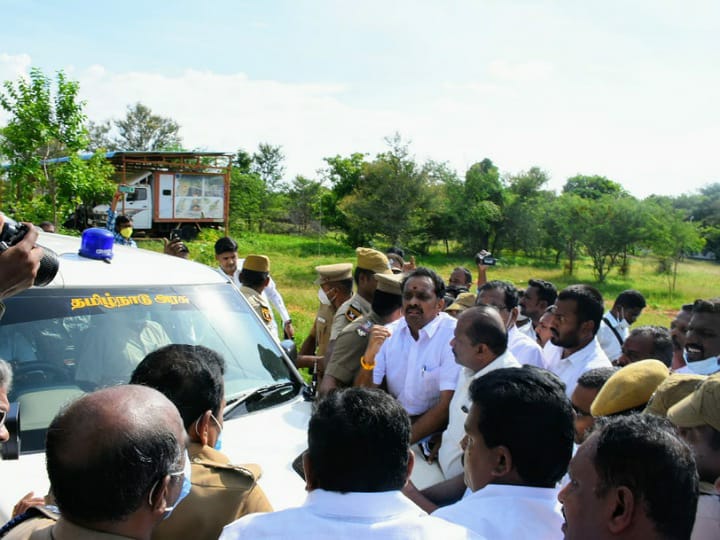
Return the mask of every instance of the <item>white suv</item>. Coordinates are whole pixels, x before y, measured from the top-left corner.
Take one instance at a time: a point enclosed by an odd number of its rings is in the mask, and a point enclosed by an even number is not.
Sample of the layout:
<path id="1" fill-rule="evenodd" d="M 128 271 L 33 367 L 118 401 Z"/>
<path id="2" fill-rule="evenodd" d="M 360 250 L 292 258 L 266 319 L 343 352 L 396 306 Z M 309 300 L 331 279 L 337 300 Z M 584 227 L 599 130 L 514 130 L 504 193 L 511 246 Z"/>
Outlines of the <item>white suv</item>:
<path id="1" fill-rule="evenodd" d="M 146 353 L 168 343 L 200 344 L 218 351 L 226 360 L 225 388 L 227 404 L 222 449 L 234 463 L 259 463 L 264 470 L 260 483 L 275 509 L 298 505 L 304 500 L 304 483 L 291 467 L 294 459 L 306 448 L 306 433 L 311 407 L 303 397 L 305 384 L 284 351 L 280 348 L 234 285 L 207 266 L 144 250 L 115 246 L 111 263 L 79 256 L 80 239 L 43 233 L 37 242 L 57 252 L 60 263 L 59 273 L 47 287 L 34 287 L 5 301 L 6 311 L 0 322 L 0 356 L 12 364 L 15 376 L 9 399 L 19 405 L 21 452 L 18 460 L 0 460 L 0 523 L 8 519 L 16 502 L 29 490 L 44 495 L 48 488 L 44 456 L 44 440 L 47 426 L 63 404 L 98 387 L 127 382 L 134 367 Z"/>

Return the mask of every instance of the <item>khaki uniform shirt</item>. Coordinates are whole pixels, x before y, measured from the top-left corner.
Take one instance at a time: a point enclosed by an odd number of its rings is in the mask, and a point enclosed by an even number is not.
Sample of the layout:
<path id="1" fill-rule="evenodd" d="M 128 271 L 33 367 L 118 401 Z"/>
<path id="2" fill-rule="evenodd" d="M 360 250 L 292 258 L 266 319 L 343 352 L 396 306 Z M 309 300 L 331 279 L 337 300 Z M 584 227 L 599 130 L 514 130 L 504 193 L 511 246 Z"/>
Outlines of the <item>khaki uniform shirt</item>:
<path id="1" fill-rule="evenodd" d="M 31 519 L 20 524 L 8 532 L 3 539 L 12 540 L 133 540 L 128 537 L 88 529 L 72 523 L 61 517 L 57 520 L 45 517 L 40 517 Z"/>
<path id="2" fill-rule="evenodd" d="M 333 319 L 336 313 L 336 308 L 332 305 L 321 304 L 317 312 L 314 327 L 316 347 L 316 356 L 324 356 L 327 349 L 328 344 L 330 340 L 331 330 Z"/>
<path id="3" fill-rule="evenodd" d="M 379 316 L 372 311 L 369 315 L 361 317 L 344 327 L 336 340 L 330 362 L 326 367 L 325 374 L 331 376 L 345 386 L 351 386 L 360 368 L 360 359 L 367 347 L 370 329 L 375 324 L 382 324 Z"/>
<path id="4" fill-rule="evenodd" d="M 191 461 L 192 486 L 189 494 L 177 507 L 168 519 L 160 523 L 154 531 L 152 536 L 153 540 L 166 540 L 184 538 L 215 540 L 219 537 L 223 527 L 244 515 L 257 512 L 269 512 L 273 510 L 261 488 L 257 485 L 256 480 L 261 473 L 258 465 L 246 465 L 242 466 L 230 464 L 228 457 L 213 448 L 196 443 L 191 443 L 188 449 Z"/>
<path id="5" fill-rule="evenodd" d="M 242 286 L 240 288 L 241 293 L 245 296 L 251 306 L 256 312 L 264 323 L 272 330 L 273 315 L 270 306 L 260 293 L 250 287 Z M 276 332 L 273 336 L 277 336 Z"/>
<path id="6" fill-rule="evenodd" d="M 330 337 L 330 342 L 337 339 L 342 329 L 350 323 L 354 321 L 358 318 L 369 314 L 371 310 L 371 304 L 356 292 L 351 298 L 344 303 L 338 308 L 333 320 Z"/>

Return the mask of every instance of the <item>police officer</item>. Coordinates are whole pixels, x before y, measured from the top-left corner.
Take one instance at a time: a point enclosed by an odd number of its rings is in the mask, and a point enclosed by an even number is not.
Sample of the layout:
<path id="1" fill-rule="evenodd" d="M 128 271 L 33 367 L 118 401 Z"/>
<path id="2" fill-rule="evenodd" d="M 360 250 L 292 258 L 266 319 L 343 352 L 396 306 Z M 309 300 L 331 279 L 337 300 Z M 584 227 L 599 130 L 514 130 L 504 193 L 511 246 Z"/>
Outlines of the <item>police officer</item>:
<path id="1" fill-rule="evenodd" d="M 345 327 L 336 340 L 332 358 L 326 366 L 325 372 L 319 391 L 322 396 L 335 388 L 351 386 L 361 368 L 373 369 L 369 366 L 364 366 L 361 359 L 367 347 L 370 331 L 374 325 L 387 325 L 402 317 L 402 296 L 401 285 L 404 274 L 374 274 L 378 284 L 373 299 L 370 313 L 357 319 Z"/>
<path id="2" fill-rule="evenodd" d="M 357 261 L 354 276 L 357 292 L 347 301 L 338 308 L 334 318 L 331 330 L 330 341 L 336 340 L 340 332 L 345 326 L 360 317 L 369 314 L 371 310 L 371 303 L 377 286 L 376 273 L 392 275 L 392 271 L 386 255 L 374 249 L 360 247 L 356 249 Z"/>
<path id="3" fill-rule="evenodd" d="M 317 362 L 322 372 L 322 361 L 327 349 L 330 338 L 331 325 L 338 307 L 344 303 L 352 296 L 352 263 L 338 263 L 340 264 L 322 265 L 315 268 L 318 276 L 314 283 L 319 286 L 318 297 L 320 303 L 315 320 L 308 336 L 301 346 L 299 354 L 296 360 L 296 366 L 313 368 Z"/>
<path id="4" fill-rule="evenodd" d="M 169 519 L 159 524 L 153 533 L 152 540 L 168 540 L 178 538 L 192 538 L 196 540 L 215 540 L 225 525 L 249 513 L 272 511 L 272 507 L 256 480 L 261 475 L 259 465 L 232 465 L 228 456 L 222 453 L 223 409 L 225 405 L 223 377 L 226 363 L 217 352 L 202 346 L 172 344 L 148 354 L 134 370 L 130 382 L 152 387 L 166 395 L 179 408 L 189 439 L 188 452 L 191 463 L 190 492 Z"/>
<path id="5" fill-rule="evenodd" d="M 269 282 L 270 262 L 268 257 L 263 255 L 248 255 L 244 262 L 239 277 L 242 284 L 240 290 L 261 319 L 272 333 L 272 326 L 273 316 L 270 306 L 262 295 L 263 290 L 266 288 Z M 277 334 L 272 335 L 277 339 Z"/>

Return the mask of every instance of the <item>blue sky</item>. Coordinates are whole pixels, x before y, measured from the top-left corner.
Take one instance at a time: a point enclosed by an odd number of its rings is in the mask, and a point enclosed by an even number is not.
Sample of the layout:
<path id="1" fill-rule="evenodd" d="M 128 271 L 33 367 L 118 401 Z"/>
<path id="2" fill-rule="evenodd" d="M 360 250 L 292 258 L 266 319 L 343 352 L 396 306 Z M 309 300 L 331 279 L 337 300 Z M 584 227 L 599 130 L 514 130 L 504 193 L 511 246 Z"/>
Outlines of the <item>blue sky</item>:
<path id="1" fill-rule="evenodd" d="M 489 156 L 505 175 L 540 166 L 551 175 L 550 187 L 559 190 L 568 177 L 577 173 L 606 175 L 636 195 L 686 193 L 719 179 L 715 143 L 720 137 L 720 109 L 716 103 L 720 88 L 720 2 L 616 1 L 594 2 L 550 1 L 296 1 L 116 2 L 0 0 L 0 79 L 15 79 L 34 65 L 49 73 L 62 69 L 79 81 L 90 119 L 121 118 L 127 105 L 141 100 L 156 112 L 178 119 L 186 146 L 231 151 L 241 147 L 251 150 L 264 141 L 282 145 L 287 157 L 287 175 L 314 175 L 326 156 L 361 151 L 372 155 L 384 149 L 383 138 L 397 131 L 409 141 L 418 160 L 447 161 L 461 174 L 474 162 Z"/>

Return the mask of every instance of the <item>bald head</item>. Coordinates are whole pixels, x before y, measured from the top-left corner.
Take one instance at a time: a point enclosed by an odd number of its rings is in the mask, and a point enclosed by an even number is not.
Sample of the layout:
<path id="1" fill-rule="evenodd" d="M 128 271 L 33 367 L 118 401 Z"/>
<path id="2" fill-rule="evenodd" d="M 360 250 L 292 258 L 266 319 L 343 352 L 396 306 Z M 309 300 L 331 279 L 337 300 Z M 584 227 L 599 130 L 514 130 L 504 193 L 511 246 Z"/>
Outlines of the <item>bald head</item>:
<path id="1" fill-rule="evenodd" d="M 476 306 L 466 310 L 458 317 L 458 325 L 467 336 L 473 345 L 484 344 L 497 356 L 503 354 L 507 348 L 507 331 L 504 323 L 497 309 L 491 306 Z"/>
<path id="2" fill-rule="evenodd" d="M 46 448 L 48 474 L 59 508 L 69 519 L 82 523 L 123 520 L 146 503 L 148 493 L 155 482 L 176 468 L 185 446 L 185 433 L 182 421 L 176 407 L 161 393 L 148 387 L 125 385 L 103 389 L 81 397 L 58 414 L 48 428 Z"/>

